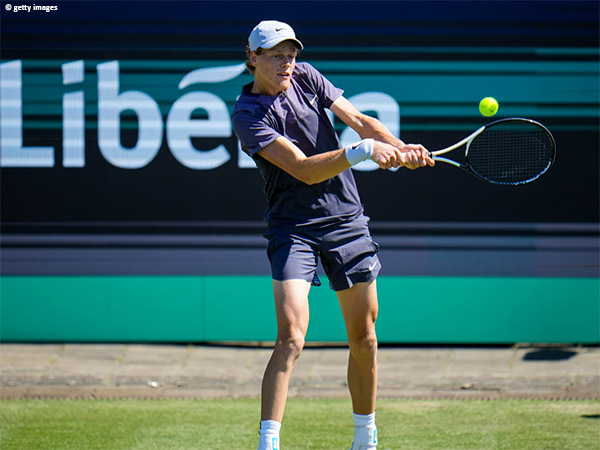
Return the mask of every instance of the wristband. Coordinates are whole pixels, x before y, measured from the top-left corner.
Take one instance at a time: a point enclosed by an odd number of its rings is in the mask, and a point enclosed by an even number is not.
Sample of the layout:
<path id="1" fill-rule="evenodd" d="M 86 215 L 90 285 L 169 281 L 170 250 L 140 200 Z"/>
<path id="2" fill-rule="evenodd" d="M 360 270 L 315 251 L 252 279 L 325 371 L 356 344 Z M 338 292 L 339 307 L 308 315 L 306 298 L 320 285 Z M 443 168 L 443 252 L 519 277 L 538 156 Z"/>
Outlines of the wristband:
<path id="1" fill-rule="evenodd" d="M 345 151 L 346 157 L 349 163 L 353 166 L 363 161 L 370 159 L 373 153 L 374 139 L 368 138 L 345 147 Z"/>

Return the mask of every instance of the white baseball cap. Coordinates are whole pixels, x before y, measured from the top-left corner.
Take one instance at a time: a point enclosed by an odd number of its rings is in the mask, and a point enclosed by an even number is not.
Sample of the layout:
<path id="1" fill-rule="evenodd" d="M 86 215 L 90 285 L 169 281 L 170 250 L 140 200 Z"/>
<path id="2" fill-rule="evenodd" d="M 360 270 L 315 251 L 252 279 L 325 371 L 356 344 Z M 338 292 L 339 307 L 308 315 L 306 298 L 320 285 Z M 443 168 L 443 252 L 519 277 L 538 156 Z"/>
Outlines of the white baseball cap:
<path id="1" fill-rule="evenodd" d="M 251 32 L 248 39 L 250 50 L 254 51 L 258 48 L 268 49 L 272 48 L 281 42 L 287 40 L 292 40 L 299 49 L 303 49 L 303 44 L 297 39 L 294 31 L 290 25 L 282 22 L 271 20 L 261 21 Z"/>

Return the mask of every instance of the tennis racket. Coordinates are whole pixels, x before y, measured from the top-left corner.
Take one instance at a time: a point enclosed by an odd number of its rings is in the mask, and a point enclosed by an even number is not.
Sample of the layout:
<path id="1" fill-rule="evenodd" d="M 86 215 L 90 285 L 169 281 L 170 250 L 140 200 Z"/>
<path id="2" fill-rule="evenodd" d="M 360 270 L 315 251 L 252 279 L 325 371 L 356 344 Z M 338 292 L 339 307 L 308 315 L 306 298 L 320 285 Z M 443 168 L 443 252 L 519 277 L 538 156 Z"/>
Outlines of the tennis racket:
<path id="1" fill-rule="evenodd" d="M 548 171 L 555 159 L 556 147 L 554 138 L 547 128 L 534 120 L 522 118 L 506 118 L 491 123 L 482 127 L 461 141 L 449 147 L 429 153 L 431 157 L 436 161 L 447 163 L 460 168 L 489 183 L 504 185 L 518 185 L 532 182 Z M 466 145 L 465 156 L 465 162 L 461 163 L 441 156 L 463 146 Z"/>

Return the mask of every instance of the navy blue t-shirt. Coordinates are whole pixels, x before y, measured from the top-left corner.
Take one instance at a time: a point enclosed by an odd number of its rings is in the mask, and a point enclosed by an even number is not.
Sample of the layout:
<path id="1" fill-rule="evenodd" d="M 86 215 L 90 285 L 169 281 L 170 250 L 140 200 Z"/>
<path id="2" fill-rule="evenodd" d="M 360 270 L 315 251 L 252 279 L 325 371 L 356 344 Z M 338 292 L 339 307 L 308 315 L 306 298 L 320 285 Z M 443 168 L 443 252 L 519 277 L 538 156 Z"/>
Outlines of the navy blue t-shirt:
<path id="1" fill-rule="evenodd" d="M 309 156 L 341 148 L 341 144 L 325 111 L 343 92 L 332 84 L 308 63 L 298 63 L 293 73 L 290 89 L 274 96 L 251 93 L 253 83 L 246 85 L 236 103 L 232 117 L 233 127 L 244 151 L 254 159 L 264 179 L 268 206 L 265 216 L 269 226 L 322 226 L 341 220 L 349 220 L 360 215 L 363 209 L 353 175 L 349 169 L 330 179 L 316 185 L 307 185 L 261 157 L 258 152 L 281 136 L 286 137 Z"/>

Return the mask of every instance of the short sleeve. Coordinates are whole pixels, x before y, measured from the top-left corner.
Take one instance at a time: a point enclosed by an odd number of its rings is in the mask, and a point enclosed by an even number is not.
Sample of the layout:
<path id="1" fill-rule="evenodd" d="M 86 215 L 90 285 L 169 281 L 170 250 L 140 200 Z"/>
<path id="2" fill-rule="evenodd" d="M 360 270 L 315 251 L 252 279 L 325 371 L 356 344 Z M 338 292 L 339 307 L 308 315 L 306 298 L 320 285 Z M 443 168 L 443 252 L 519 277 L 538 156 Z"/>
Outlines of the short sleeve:
<path id="1" fill-rule="evenodd" d="M 322 104 L 325 108 L 329 108 L 339 97 L 343 95 L 343 90 L 336 87 L 316 69 L 311 65 L 307 63 L 298 63 L 298 67 L 307 79 L 309 83 L 315 90 Z"/>
<path id="2" fill-rule="evenodd" d="M 262 149 L 274 141 L 282 135 L 276 131 L 260 118 L 247 111 L 242 110 L 233 115 L 232 120 L 234 131 L 240 142 L 243 150 L 252 157 Z"/>

